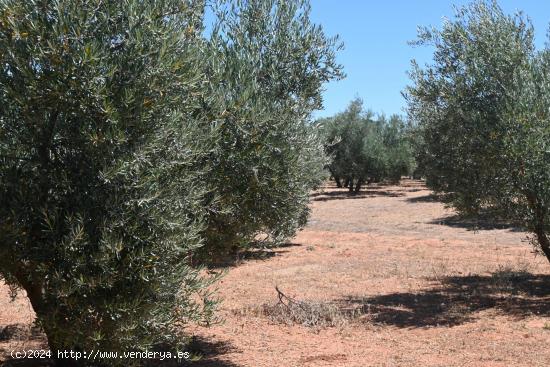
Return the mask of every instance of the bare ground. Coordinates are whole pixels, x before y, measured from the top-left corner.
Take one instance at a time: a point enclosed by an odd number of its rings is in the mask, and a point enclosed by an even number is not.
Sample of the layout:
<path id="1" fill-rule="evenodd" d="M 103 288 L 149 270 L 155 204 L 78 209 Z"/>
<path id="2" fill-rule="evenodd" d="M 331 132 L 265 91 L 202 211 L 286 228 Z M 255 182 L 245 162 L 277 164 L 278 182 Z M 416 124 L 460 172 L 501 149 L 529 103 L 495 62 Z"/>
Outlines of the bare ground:
<path id="1" fill-rule="evenodd" d="M 400 186 L 372 186 L 357 196 L 349 196 L 345 190 L 330 186 L 312 195 L 312 215 L 308 226 L 283 248 L 249 252 L 243 260 L 232 266 L 217 286 L 224 301 L 219 312 L 226 322 L 207 328 L 194 327 L 195 341 L 193 348 L 204 356 L 195 366 L 399 366 L 549 366 L 550 360 L 550 265 L 545 258 L 535 255 L 525 239 L 526 234 L 504 223 L 474 222 L 462 220 L 436 200 L 420 181 L 404 180 Z M 0 354 L 15 348 L 39 346 L 45 338 L 29 332 L 33 316 L 27 301 L 21 295 L 12 303 L 4 286 L 0 291 Z M 2 336 L 7 324 L 28 333 L 10 335 Z M 283 299 L 284 305 L 279 302 L 276 287 L 293 300 Z"/>

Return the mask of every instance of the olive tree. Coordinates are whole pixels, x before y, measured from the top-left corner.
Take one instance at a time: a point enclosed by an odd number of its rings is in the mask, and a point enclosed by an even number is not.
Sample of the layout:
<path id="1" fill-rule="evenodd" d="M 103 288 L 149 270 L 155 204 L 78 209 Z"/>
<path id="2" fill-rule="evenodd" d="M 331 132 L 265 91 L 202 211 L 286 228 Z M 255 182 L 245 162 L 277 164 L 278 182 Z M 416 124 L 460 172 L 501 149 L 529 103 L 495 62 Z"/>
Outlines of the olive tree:
<path id="1" fill-rule="evenodd" d="M 372 112 L 363 110 L 363 102 L 359 99 L 355 99 L 349 105 L 345 111 L 333 117 L 318 121 L 318 125 L 323 129 L 325 137 L 327 154 L 332 157 L 332 161 L 328 167 L 329 171 L 335 180 L 338 187 L 348 187 L 350 192 L 358 192 L 363 184 L 380 170 L 383 165 L 381 145 L 382 141 L 381 136 L 375 132 L 377 128 L 372 121 Z M 379 154 L 373 154 L 380 159 L 373 160 L 365 148 L 366 143 L 371 150 Z"/>
<path id="2" fill-rule="evenodd" d="M 540 249 L 550 261 L 550 67 L 550 51 L 544 50 L 531 59 L 528 66 L 517 70 L 514 76 L 514 85 L 508 93 L 508 102 L 502 117 L 508 131 L 503 138 L 506 150 L 503 154 L 503 173 L 507 172 L 505 189 L 499 202 L 509 216 L 523 224 L 526 229 L 533 233 L 533 244 Z"/>
<path id="3" fill-rule="evenodd" d="M 205 164 L 215 149 L 210 131 L 200 126 L 194 96 L 206 93 L 201 83 L 199 41 L 203 10 L 202 2 L 171 0 L 81 1 L 1 0 L 0 5 L 0 277 L 14 289 L 24 288 L 55 357 L 55 350 L 143 350 L 157 348 L 179 349 L 184 341 L 183 328 L 187 322 L 207 320 L 212 304 L 204 290 L 205 282 L 188 264 L 190 254 L 201 245 L 205 213 L 202 204 L 206 189 L 200 183 Z M 136 361 L 106 360 L 99 363 L 128 365 Z M 70 364 L 69 360 L 60 360 L 58 364 Z"/>
<path id="4" fill-rule="evenodd" d="M 442 193 L 447 202 L 464 214 L 475 214 L 482 210 L 492 209 L 495 214 L 522 223 L 525 228 L 533 233 L 536 244 L 550 260 L 548 174 L 548 80 L 547 69 L 548 51 L 535 52 L 533 41 L 533 29 L 528 19 L 521 13 L 511 16 L 505 14 L 495 2 L 480 1 L 459 9 L 454 19 L 446 21 L 441 29 L 422 29 L 418 43 L 434 46 L 433 64 L 422 67 L 413 63 L 412 84 L 407 90 L 410 117 L 418 126 L 418 160 L 427 178 L 428 185 L 436 191 Z"/>
<path id="5" fill-rule="evenodd" d="M 341 68 L 335 61 L 335 53 L 339 46 L 337 38 L 328 38 L 320 27 L 311 22 L 309 2 L 302 0 L 239 0 L 231 2 L 222 2 L 214 6 L 215 21 L 207 43 L 207 52 L 204 56 L 204 69 L 209 78 L 211 100 L 200 107 L 209 110 L 212 118 L 206 121 L 206 126 L 215 126 L 219 133 L 215 153 L 210 162 L 210 170 L 203 183 L 213 194 L 214 205 L 208 205 L 207 225 L 205 233 L 206 243 L 201 252 L 202 259 L 215 260 L 259 242 L 264 246 L 277 245 L 292 235 L 305 223 L 308 212 L 309 192 L 323 180 L 326 159 L 321 141 L 311 122 L 311 112 L 322 107 L 321 95 L 323 83 L 343 76 Z"/>
<path id="6" fill-rule="evenodd" d="M 410 176 L 414 171 L 416 167 L 416 161 L 414 157 L 410 133 L 412 132 L 411 126 L 404 121 L 399 115 L 392 115 L 388 120 L 383 116 L 379 118 L 378 123 L 381 127 L 382 141 L 385 152 L 385 158 L 384 177 L 392 182 L 397 183 L 405 175 Z"/>
<path id="7" fill-rule="evenodd" d="M 423 28 L 416 43 L 434 46 L 434 64 L 422 68 L 414 62 L 411 74 L 413 85 L 407 91 L 409 102 L 409 112 L 412 120 L 417 121 L 429 152 L 418 160 L 427 165 L 426 174 L 428 184 L 436 190 L 447 193 L 447 199 L 463 211 L 474 210 L 492 204 L 499 195 L 498 188 L 499 165 L 495 165 L 503 149 L 501 137 L 505 130 L 500 122 L 500 115 L 506 102 L 506 90 L 511 87 L 514 70 L 525 64 L 533 51 L 531 27 L 521 15 L 514 17 L 506 16 L 495 3 L 478 2 L 457 10 L 456 20 L 445 22 L 442 30 Z"/>
<path id="8" fill-rule="evenodd" d="M 387 118 L 383 116 L 375 117 L 372 112 L 364 110 L 361 99 L 355 99 L 349 105 L 345 111 L 328 118 L 318 119 L 317 124 L 323 132 L 326 153 L 333 159 L 327 167 L 338 187 L 348 187 L 350 192 L 357 193 L 365 183 L 378 182 L 387 179 L 397 183 L 403 175 L 409 174 L 412 170 L 414 165 L 411 148 L 407 135 L 407 127 L 401 118 L 396 115 Z"/>

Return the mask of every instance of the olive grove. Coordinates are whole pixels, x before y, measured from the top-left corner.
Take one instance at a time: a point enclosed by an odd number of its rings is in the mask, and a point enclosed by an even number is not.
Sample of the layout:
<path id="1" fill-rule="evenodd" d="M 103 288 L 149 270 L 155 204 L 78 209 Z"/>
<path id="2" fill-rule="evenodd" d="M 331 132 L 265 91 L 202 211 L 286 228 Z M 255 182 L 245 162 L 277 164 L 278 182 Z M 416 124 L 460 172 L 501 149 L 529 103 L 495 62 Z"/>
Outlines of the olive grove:
<path id="1" fill-rule="evenodd" d="M 199 0 L 126 0 L 122 1 L 44 0 L 0 0 L 0 277 L 15 291 L 24 288 L 52 350 L 181 350 L 186 344 L 185 324 L 211 321 L 216 298 L 207 290 L 214 278 L 205 277 L 198 266 L 263 236 L 277 244 L 306 222 L 308 191 L 321 181 L 325 160 L 320 139 L 309 122 L 311 111 L 321 106 L 320 90 L 324 82 L 343 75 L 334 58 L 339 44 L 310 22 L 308 1 L 292 0 L 224 1 L 212 4 Z M 142 361 L 101 360 L 94 365 L 138 364 Z M 206 9 L 215 9 L 214 25 L 206 24 Z M 58 365 L 84 363 L 71 360 L 57 360 Z"/>

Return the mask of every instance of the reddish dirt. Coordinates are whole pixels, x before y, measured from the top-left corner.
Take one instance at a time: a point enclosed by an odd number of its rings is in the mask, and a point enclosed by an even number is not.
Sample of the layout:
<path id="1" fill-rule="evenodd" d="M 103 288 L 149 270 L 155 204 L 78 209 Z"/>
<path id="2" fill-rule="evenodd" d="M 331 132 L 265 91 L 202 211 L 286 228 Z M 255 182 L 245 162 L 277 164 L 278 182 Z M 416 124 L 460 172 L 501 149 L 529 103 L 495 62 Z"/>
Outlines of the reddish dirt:
<path id="1" fill-rule="evenodd" d="M 496 228 L 485 222 L 474 224 L 458 219 L 454 212 L 436 201 L 421 181 L 405 180 L 398 186 L 372 186 L 357 196 L 349 196 L 345 190 L 330 186 L 312 195 L 312 213 L 308 226 L 283 248 L 248 253 L 246 259 L 231 267 L 218 285 L 220 296 L 224 299 L 219 314 L 226 322 L 206 328 L 195 327 L 191 330 L 197 337 L 196 347 L 204 356 L 197 366 L 488 366 L 549 366 L 550 360 L 550 265 L 544 257 L 535 255 L 525 239 L 526 234 L 510 226 L 500 224 Z M 281 322 L 255 311 L 264 304 L 277 304 L 276 286 L 287 295 L 301 301 L 334 305 L 343 310 L 355 309 L 359 315 L 335 327 L 313 327 Z M 0 329 L 9 324 L 29 325 L 33 313 L 22 296 L 11 302 L 3 288 L 0 292 Z M 0 342 L 4 353 L 13 346 L 13 339 Z"/>

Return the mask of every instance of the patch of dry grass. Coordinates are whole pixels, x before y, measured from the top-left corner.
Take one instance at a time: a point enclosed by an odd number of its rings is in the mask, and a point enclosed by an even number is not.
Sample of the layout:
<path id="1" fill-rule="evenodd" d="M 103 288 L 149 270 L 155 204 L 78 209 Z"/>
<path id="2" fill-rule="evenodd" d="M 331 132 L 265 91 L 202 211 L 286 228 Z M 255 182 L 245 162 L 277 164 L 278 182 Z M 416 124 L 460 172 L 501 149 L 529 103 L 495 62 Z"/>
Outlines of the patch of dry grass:
<path id="1" fill-rule="evenodd" d="M 361 307 L 342 307 L 341 305 L 331 302 L 308 301 L 298 300 L 287 296 L 276 287 L 278 295 L 278 302 L 271 303 L 267 303 L 257 306 L 248 306 L 237 310 L 233 310 L 233 314 L 239 316 L 246 316 L 265 317 L 274 323 L 286 325 L 300 325 L 318 330 L 329 327 L 336 327 L 341 328 L 360 318 L 364 318 L 368 316 Z"/>

